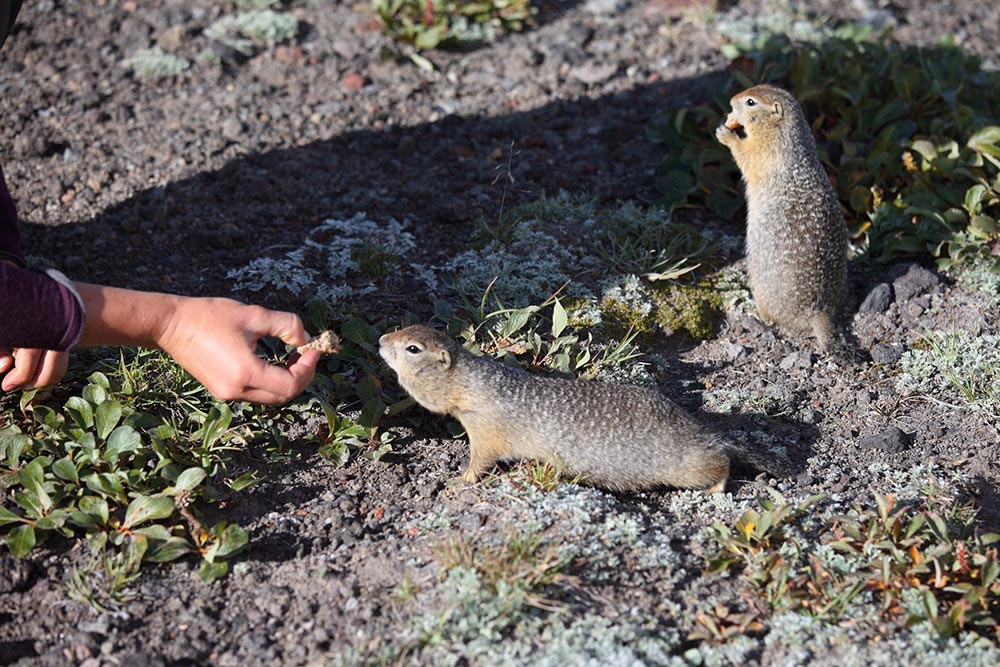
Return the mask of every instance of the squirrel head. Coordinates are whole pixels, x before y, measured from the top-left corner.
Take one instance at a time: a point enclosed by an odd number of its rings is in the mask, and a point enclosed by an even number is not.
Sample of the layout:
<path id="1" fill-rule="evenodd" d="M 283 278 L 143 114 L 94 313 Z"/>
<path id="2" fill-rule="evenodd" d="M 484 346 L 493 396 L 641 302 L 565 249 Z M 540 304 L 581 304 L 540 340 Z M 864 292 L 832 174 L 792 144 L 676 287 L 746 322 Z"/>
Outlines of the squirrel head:
<path id="1" fill-rule="evenodd" d="M 450 401 L 446 399 L 448 393 L 446 381 L 461 349 L 452 339 L 426 326 L 414 325 L 382 336 L 379 340 L 379 354 L 396 373 L 400 384 L 418 403 L 435 412 L 448 412 L 451 408 Z"/>
<path id="2" fill-rule="evenodd" d="M 732 110 L 716 131 L 716 138 L 729 148 L 748 183 L 764 179 L 777 167 L 794 158 L 794 153 L 807 144 L 815 150 L 812 136 L 798 102 L 789 92 L 771 85 L 763 84 L 748 89 L 732 97 L 730 101 Z"/>

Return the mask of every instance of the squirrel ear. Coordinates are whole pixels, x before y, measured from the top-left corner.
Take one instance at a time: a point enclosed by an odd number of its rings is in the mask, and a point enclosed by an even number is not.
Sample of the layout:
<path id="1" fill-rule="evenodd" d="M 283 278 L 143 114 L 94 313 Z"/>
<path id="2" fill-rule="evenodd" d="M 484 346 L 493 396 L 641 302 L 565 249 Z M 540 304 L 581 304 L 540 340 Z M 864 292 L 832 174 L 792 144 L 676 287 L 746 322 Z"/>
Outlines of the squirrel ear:
<path id="1" fill-rule="evenodd" d="M 783 116 L 783 107 L 781 103 L 776 101 L 774 104 L 774 114 L 779 118 Z"/>
<path id="2" fill-rule="evenodd" d="M 450 353 L 446 350 L 442 350 L 439 354 L 439 361 L 443 369 L 450 367 L 451 357 Z"/>

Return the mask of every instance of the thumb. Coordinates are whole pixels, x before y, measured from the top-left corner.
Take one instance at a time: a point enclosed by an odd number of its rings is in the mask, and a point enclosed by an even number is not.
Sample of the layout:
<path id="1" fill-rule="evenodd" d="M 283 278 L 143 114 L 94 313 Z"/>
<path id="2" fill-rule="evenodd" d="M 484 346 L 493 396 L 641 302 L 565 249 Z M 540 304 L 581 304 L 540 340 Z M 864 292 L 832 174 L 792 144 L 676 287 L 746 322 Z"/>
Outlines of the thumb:
<path id="1" fill-rule="evenodd" d="M 14 359 L 10 349 L 4 348 L 0 348 L 0 374 L 6 373 L 8 371 L 14 366 Z"/>

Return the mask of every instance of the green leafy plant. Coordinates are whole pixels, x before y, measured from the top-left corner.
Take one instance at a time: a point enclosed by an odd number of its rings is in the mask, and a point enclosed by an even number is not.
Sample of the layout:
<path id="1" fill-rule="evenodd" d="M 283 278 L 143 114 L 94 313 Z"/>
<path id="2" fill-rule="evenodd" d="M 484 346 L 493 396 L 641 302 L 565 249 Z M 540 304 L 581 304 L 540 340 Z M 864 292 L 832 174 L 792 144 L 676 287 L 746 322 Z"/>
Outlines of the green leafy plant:
<path id="1" fill-rule="evenodd" d="M 942 638 L 971 632 L 997 643 L 1000 624 L 1000 565 L 996 560 L 999 535 L 977 531 L 975 511 L 969 506 L 952 501 L 931 500 L 929 506 L 915 503 L 898 504 L 892 495 L 876 496 L 874 510 L 856 504 L 848 514 L 828 517 L 811 537 L 791 526 L 794 520 L 823 497 L 817 496 L 796 507 L 782 500 L 762 502 L 763 511 L 748 510 L 732 528 L 720 523 L 712 527 L 719 547 L 709 559 L 709 571 L 720 572 L 743 566 L 742 573 L 772 613 L 792 611 L 832 622 L 860 615 L 901 619 L 907 626 L 928 621 Z"/>
<path id="2" fill-rule="evenodd" d="M 705 206 L 723 217 L 733 217 L 742 205 L 740 175 L 727 150 L 714 139 L 714 131 L 729 110 L 728 98 L 740 89 L 760 83 L 775 83 L 787 88 L 800 100 L 817 136 L 821 160 L 831 175 L 855 236 L 867 240 L 870 258 L 887 263 L 905 257 L 935 256 L 943 269 L 983 257 L 1000 267 L 997 221 L 1000 207 L 1000 128 L 992 125 L 1000 98 L 1000 73 L 983 71 L 977 59 L 948 44 L 931 47 L 904 46 L 885 36 L 870 41 L 862 31 L 811 42 L 793 42 L 781 35 L 739 49 L 728 79 L 717 84 L 710 92 L 711 103 L 665 111 L 649 128 L 649 138 L 667 148 L 657 185 L 668 207 Z"/>
<path id="3" fill-rule="evenodd" d="M 411 44 L 418 49 L 433 49 L 442 46 L 456 46 L 492 42 L 504 31 L 518 32 L 531 25 L 536 9 L 531 6 L 530 0 L 373 0 L 372 6 L 382 21 L 385 32 L 394 39 Z"/>

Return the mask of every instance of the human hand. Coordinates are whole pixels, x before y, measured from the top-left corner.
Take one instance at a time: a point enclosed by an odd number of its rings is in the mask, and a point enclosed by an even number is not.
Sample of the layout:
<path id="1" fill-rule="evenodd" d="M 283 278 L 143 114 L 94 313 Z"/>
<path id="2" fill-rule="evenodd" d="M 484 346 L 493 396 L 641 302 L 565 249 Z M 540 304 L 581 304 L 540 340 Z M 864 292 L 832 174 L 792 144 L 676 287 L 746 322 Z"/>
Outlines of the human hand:
<path id="1" fill-rule="evenodd" d="M 264 336 L 275 336 L 294 346 L 305 344 L 309 338 L 299 317 L 290 313 L 273 311 L 257 306 L 247 306 L 229 298 L 179 298 L 176 306 L 156 338 L 156 345 L 166 352 L 197 379 L 219 400 L 245 400 L 269 404 L 284 404 L 303 391 L 313 379 L 320 352 L 308 351 L 293 359 L 287 367 L 268 363 L 255 353 L 257 341 Z"/>
<path id="2" fill-rule="evenodd" d="M 18 388 L 25 389 L 33 389 L 57 384 L 67 373 L 69 357 L 68 353 L 49 350 L 21 348 L 14 350 L 0 347 L 0 374 L 3 378 L 0 387 L 4 391 L 10 391 Z"/>

